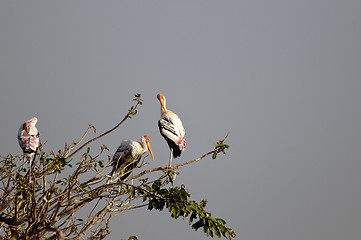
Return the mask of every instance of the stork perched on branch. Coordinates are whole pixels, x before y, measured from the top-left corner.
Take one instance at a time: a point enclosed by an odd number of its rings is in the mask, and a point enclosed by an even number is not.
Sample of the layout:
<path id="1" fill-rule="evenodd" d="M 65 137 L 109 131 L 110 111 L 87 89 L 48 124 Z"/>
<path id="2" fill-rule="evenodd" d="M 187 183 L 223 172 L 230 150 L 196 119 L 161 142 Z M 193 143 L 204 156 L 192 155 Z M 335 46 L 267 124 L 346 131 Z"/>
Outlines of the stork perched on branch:
<path id="1" fill-rule="evenodd" d="M 34 156 L 38 147 L 39 147 L 39 138 L 40 134 L 36 127 L 35 126 L 37 122 L 37 119 L 38 118 L 34 117 L 29 120 L 21 125 L 19 130 L 18 133 L 18 142 L 24 154 L 24 156 L 29 165 L 31 166 L 33 159 Z"/>
<path id="2" fill-rule="evenodd" d="M 149 151 L 154 162 L 154 157 L 149 142 L 148 136 L 142 136 L 140 142 L 129 140 L 123 140 L 117 150 L 112 159 L 112 164 L 113 168 L 110 176 L 112 177 L 116 171 L 120 171 L 121 176 L 120 179 L 123 180 L 127 178 L 130 174 L 136 167 L 140 160 L 141 156 L 149 150 Z"/>
<path id="3" fill-rule="evenodd" d="M 186 147 L 186 141 L 184 137 L 185 133 L 185 130 L 179 117 L 174 113 L 166 108 L 166 100 L 163 94 L 158 94 L 157 97 L 160 102 L 161 106 L 161 117 L 158 122 L 158 126 L 161 134 L 165 139 L 169 145 L 170 151 L 169 167 L 171 167 L 172 157 L 176 158 L 179 157 Z"/>

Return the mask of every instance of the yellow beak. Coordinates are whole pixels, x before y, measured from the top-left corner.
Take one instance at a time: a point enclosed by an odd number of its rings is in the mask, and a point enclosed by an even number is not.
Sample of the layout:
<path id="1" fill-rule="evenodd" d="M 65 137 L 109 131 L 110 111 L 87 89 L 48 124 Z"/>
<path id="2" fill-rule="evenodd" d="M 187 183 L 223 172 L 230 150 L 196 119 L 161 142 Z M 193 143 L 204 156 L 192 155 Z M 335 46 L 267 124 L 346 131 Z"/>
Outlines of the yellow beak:
<path id="1" fill-rule="evenodd" d="M 30 129 L 27 123 L 23 124 L 26 125 L 24 127 L 27 133 L 29 133 Z"/>
<path id="2" fill-rule="evenodd" d="M 151 147 L 150 146 L 149 142 L 147 142 L 147 146 L 150 153 L 153 161 L 154 161 L 154 158 Z"/>
<path id="3" fill-rule="evenodd" d="M 164 102 L 163 98 L 161 98 L 160 101 L 162 107 L 162 111 L 163 113 L 167 113 L 167 112 Z"/>

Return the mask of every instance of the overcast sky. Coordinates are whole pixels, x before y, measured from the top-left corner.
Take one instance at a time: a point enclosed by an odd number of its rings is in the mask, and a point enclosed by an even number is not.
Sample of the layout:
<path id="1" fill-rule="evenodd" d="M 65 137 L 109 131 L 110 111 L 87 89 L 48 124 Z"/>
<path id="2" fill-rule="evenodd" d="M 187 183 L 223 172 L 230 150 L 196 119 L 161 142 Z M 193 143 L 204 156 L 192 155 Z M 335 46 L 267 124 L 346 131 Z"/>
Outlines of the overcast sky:
<path id="1" fill-rule="evenodd" d="M 181 169 L 175 184 L 185 184 L 193 199 L 210 201 L 207 208 L 214 216 L 224 218 L 237 234 L 237 239 L 258 240 L 296 240 L 315 239 L 320 240 L 361 239 L 361 42 L 361 1 L 319 1 L 315 0 L 289 1 L 206 1 L 0 1 L 0 156 L 21 153 L 16 136 L 20 124 L 34 116 L 38 117 L 38 127 L 43 142 L 47 140 L 46 151 L 57 150 L 80 136 L 90 123 L 95 125 L 98 135 L 117 124 L 127 112 L 135 93 L 141 93 L 144 103 L 136 117 L 107 137 L 92 145 L 95 149 L 101 144 L 107 144 L 111 156 L 123 139 L 139 140 L 142 135 L 148 135 L 156 160 L 150 167 L 167 166 L 169 150 L 157 127 L 160 111 L 157 93 L 163 93 L 167 98 L 167 107 L 179 115 L 186 129 L 187 149 L 175 162 L 179 163 L 194 159 L 213 149 L 214 143 L 231 131 L 228 140 L 230 150 L 215 161 L 210 158 Z M 111 239 L 127 239 L 131 234 L 147 240 L 170 239 L 208 239 L 201 230 L 196 232 L 188 227 L 188 220 L 173 220 L 168 213 L 138 209 L 113 219 Z"/>

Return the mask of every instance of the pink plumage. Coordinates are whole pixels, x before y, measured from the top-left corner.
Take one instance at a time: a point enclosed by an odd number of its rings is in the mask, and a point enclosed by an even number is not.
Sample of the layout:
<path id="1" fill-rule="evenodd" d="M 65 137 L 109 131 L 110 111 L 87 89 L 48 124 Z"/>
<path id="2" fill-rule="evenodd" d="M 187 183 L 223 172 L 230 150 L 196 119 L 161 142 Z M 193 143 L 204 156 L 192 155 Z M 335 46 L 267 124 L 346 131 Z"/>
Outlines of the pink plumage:
<path id="1" fill-rule="evenodd" d="M 34 117 L 29 120 L 21 125 L 18 134 L 18 139 L 19 145 L 21 148 L 28 163 L 31 164 L 34 155 L 36 151 L 39 146 L 39 132 L 35 126 L 37 122 L 37 119 L 38 118 Z"/>
<path id="2" fill-rule="evenodd" d="M 186 148 L 186 141 L 184 137 L 182 135 L 181 137 L 180 135 L 178 144 L 181 151 L 184 151 Z"/>

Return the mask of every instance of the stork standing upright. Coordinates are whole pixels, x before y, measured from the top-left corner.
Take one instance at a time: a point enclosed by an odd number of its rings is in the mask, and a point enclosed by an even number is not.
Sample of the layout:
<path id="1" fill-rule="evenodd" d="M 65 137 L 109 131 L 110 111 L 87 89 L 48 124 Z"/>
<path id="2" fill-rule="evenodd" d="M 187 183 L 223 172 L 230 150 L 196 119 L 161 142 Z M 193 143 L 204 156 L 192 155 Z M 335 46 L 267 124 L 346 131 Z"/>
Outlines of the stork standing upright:
<path id="1" fill-rule="evenodd" d="M 24 154 L 24 156 L 29 165 L 33 164 L 32 163 L 33 157 L 36 151 L 39 146 L 39 138 L 40 134 L 36 127 L 35 126 L 37 122 L 37 119 L 38 118 L 34 117 L 29 120 L 21 125 L 19 130 L 18 133 L 18 142 Z"/>
<path id="2" fill-rule="evenodd" d="M 169 145 L 170 151 L 169 167 L 171 167 L 172 161 L 172 157 L 176 158 L 179 157 L 186 147 L 186 141 L 184 137 L 185 133 L 185 130 L 179 117 L 174 113 L 166 108 L 166 99 L 163 94 L 158 93 L 157 97 L 160 102 L 161 106 L 161 117 L 158 122 L 158 126 L 161 134 L 165 139 Z"/>
<path id="3" fill-rule="evenodd" d="M 141 156 L 149 150 L 149 151 L 154 162 L 154 157 L 150 145 L 148 136 L 142 136 L 139 142 L 131 140 L 123 140 L 114 155 L 112 159 L 112 164 L 113 168 L 110 174 L 111 178 L 116 171 L 120 170 L 122 175 L 124 175 L 119 178 L 122 180 L 126 179 L 129 175 L 134 169 L 137 165 L 140 160 Z"/>

